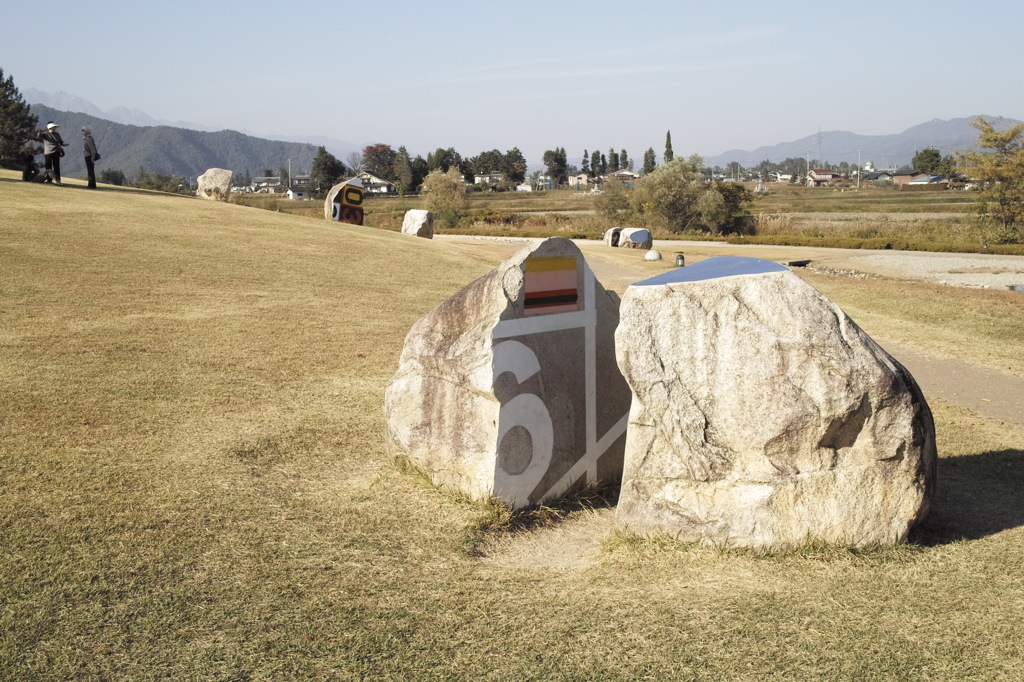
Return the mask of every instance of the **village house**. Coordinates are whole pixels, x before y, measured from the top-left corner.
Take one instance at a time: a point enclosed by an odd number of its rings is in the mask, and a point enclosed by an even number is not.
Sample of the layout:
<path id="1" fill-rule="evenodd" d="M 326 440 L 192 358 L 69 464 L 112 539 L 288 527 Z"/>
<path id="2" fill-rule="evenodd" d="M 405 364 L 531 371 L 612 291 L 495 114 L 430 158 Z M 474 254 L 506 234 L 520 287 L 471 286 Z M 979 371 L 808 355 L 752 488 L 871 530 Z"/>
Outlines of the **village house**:
<path id="1" fill-rule="evenodd" d="M 392 183 L 378 177 L 368 172 L 364 171 L 355 176 L 361 180 L 365 192 L 372 194 L 392 194 L 397 193 L 397 187 Z"/>
<path id="2" fill-rule="evenodd" d="M 589 174 L 581 173 L 580 174 L 569 176 L 567 182 L 570 187 L 577 190 L 583 190 L 587 189 L 590 182 Z"/>
<path id="3" fill-rule="evenodd" d="M 627 186 L 632 187 L 635 182 L 640 179 L 640 175 L 629 169 L 621 169 L 609 174 L 609 179 L 617 179 L 625 183 Z"/>
<path id="4" fill-rule="evenodd" d="M 843 179 L 841 174 L 830 169 L 812 169 L 808 174 L 806 184 L 810 187 L 817 187 L 833 185 L 838 183 Z"/>
<path id="5" fill-rule="evenodd" d="M 898 190 L 929 191 L 942 191 L 948 189 L 949 183 L 949 179 L 944 176 L 922 173 L 905 183 L 894 187 Z"/>
<path id="6" fill-rule="evenodd" d="M 896 171 L 892 176 L 893 182 L 897 189 L 904 185 L 908 184 L 915 179 L 927 176 L 928 174 L 912 169 L 905 168 Z"/>
<path id="7" fill-rule="evenodd" d="M 252 184 L 253 192 L 264 193 L 275 193 L 284 191 L 281 178 L 280 176 L 263 176 L 253 178 Z"/>
<path id="8" fill-rule="evenodd" d="M 498 172 L 491 172 L 493 173 L 474 174 L 474 184 L 496 185 L 504 181 L 505 178 L 504 173 Z"/>

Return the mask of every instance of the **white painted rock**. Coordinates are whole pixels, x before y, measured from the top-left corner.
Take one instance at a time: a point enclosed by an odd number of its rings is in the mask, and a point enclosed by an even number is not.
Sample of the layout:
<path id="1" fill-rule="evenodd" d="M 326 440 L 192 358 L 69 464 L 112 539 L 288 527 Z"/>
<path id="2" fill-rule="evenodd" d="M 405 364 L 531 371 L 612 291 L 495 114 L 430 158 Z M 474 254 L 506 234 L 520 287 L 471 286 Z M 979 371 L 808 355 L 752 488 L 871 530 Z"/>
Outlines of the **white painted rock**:
<path id="1" fill-rule="evenodd" d="M 404 217 L 401 231 L 402 233 L 425 238 L 432 239 L 433 235 L 433 217 L 432 212 L 425 210 L 412 209 L 407 211 Z"/>
<path id="2" fill-rule="evenodd" d="M 620 480 L 630 393 L 614 360 L 614 330 L 618 322 L 618 296 L 599 285 L 578 248 L 568 239 L 552 238 L 533 242 L 490 273 L 473 282 L 416 323 L 407 336 L 398 369 L 385 392 L 386 443 L 391 454 L 406 456 L 428 473 L 434 483 L 480 500 L 492 495 L 517 508 L 557 497 L 579 482 Z"/>
<path id="3" fill-rule="evenodd" d="M 659 261 L 663 259 L 662 255 L 659 251 L 655 250 L 650 250 L 645 256 L 645 260 L 650 261 Z"/>
<path id="4" fill-rule="evenodd" d="M 775 549 L 795 546 L 811 540 L 857 545 L 894 543 L 905 539 L 911 527 L 926 515 L 935 487 L 936 456 L 932 415 L 913 377 L 832 303 L 782 265 L 756 259 L 728 257 L 711 259 L 632 285 L 624 295 L 616 341 L 618 363 L 633 392 L 621 495 L 617 512 L 619 522 L 637 533 L 666 533 L 685 541 Z"/>
<path id="5" fill-rule="evenodd" d="M 606 231 L 603 238 L 606 245 L 613 247 L 648 249 L 652 247 L 653 240 L 650 231 L 642 228 L 631 228 L 615 227 Z"/>
<path id="6" fill-rule="evenodd" d="M 232 184 L 232 171 L 216 168 L 208 169 L 208 170 L 197 178 L 197 197 L 228 202 L 230 198 Z"/>
<path id="7" fill-rule="evenodd" d="M 621 227 L 612 227 L 604 233 L 603 240 L 606 245 L 612 247 L 618 247 L 621 231 L 624 229 Z"/>

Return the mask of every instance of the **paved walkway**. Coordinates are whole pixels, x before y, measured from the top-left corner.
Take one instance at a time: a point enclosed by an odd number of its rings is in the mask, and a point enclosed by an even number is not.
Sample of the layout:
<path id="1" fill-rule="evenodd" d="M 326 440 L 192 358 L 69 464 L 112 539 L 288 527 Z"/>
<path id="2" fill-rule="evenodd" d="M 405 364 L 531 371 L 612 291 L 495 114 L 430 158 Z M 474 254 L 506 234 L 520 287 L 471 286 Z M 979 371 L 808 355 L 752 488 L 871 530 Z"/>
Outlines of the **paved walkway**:
<path id="1" fill-rule="evenodd" d="M 958 359 L 925 354 L 886 339 L 875 338 L 876 342 L 908 369 L 920 386 L 926 398 L 937 398 L 972 410 L 989 417 L 1024 426 L 1024 378 L 968 363 Z"/>

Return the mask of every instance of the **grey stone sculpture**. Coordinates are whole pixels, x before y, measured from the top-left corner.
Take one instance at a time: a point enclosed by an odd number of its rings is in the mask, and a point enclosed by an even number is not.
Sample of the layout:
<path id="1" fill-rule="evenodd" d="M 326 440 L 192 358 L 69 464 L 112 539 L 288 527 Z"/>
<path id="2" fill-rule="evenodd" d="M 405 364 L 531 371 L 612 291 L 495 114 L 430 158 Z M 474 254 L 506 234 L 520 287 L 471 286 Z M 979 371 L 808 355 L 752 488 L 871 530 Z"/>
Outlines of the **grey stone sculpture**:
<path id="1" fill-rule="evenodd" d="M 577 247 L 568 239 L 553 238 L 532 243 L 488 274 L 471 283 L 416 323 L 407 335 L 398 369 L 385 392 L 386 443 L 392 454 L 408 457 L 428 474 L 434 483 L 480 500 L 493 495 L 517 509 L 560 496 L 576 483 L 620 479 L 630 394 L 614 360 L 614 330 L 618 322 L 618 296 L 601 288 Z"/>

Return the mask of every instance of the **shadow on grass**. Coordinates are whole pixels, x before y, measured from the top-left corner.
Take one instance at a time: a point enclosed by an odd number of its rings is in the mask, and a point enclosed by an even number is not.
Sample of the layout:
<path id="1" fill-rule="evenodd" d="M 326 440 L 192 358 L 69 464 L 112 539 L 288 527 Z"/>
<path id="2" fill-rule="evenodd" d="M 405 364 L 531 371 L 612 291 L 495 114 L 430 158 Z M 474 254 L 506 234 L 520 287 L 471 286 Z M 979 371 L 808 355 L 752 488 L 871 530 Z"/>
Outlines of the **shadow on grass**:
<path id="1" fill-rule="evenodd" d="M 620 487 L 619 482 L 581 484 L 573 487 L 561 497 L 548 503 L 514 510 L 496 498 L 492 498 L 480 506 L 480 514 L 467 528 L 462 544 L 464 551 L 471 556 L 482 556 L 481 546 L 487 539 L 503 535 L 512 535 L 557 526 L 581 512 L 612 508 L 617 504 Z"/>
<path id="2" fill-rule="evenodd" d="M 1009 449 L 938 460 L 938 489 L 929 515 L 911 534 L 911 542 L 924 546 L 933 546 L 965 540 L 976 540 L 1007 530 L 1024 526 L 1024 450 Z"/>

